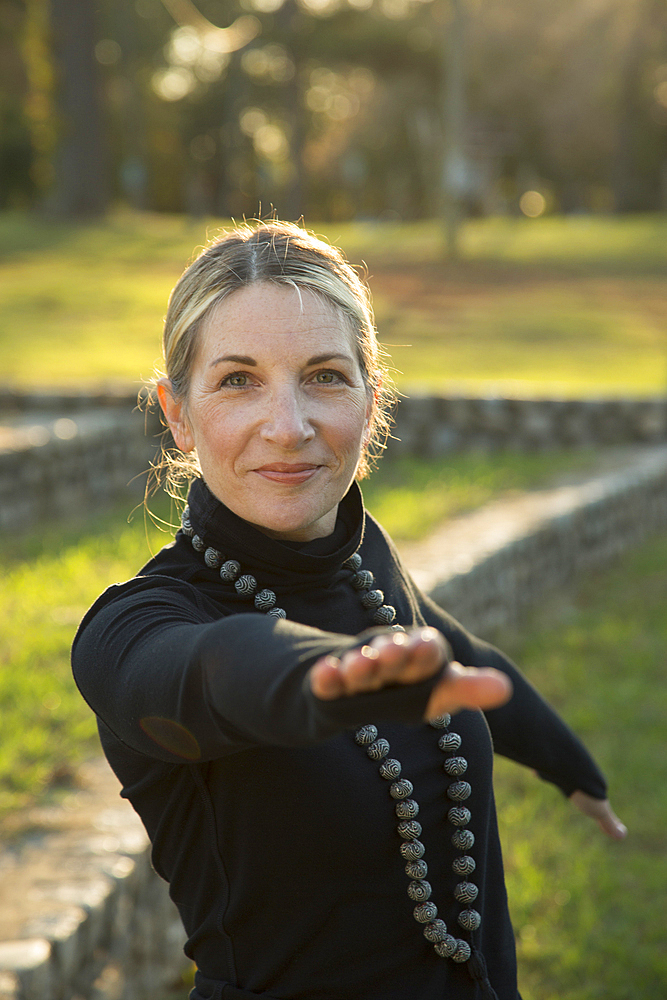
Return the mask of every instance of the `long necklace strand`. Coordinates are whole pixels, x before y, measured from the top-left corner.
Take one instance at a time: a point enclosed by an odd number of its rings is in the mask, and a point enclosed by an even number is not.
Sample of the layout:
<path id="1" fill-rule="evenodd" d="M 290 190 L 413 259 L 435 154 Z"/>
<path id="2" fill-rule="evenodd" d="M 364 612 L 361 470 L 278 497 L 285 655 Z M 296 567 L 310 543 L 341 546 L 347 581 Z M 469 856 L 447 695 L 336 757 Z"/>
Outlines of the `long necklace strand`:
<path id="1" fill-rule="evenodd" d="M 389 756 L 390 743 L 379 736 L 376 725 L 361 726 L 354 734 L 354 740 L 379 767 L 380 777 L 389 783 L 389 794 L 395 802 L 394 809 L 398 820 L 399 848 L 408 878 L 407 895 L 414 904 L 413 915 L 438 956 L 459 963 L 467 963 L 470 976 L 483 987 L 489 1000 L 498 999 L 490 983 L 482 954 L 467 941 L 450 933 L 431 897 L 433 888 L 427 880 L 428 866 L 424 858 L 425 848 L 419 838 L 423 829 L 418 821 L 419 805 L 412 796 L 414 784 L 403 776 L 401 762 Z M 446 756 L 443 768 L 448 777 L 455 779 L 447 787 L 446 794 L 452 803 L 446 815 L 453 829 L 451 843 L 460 853 L 452 863 L 453 874 L 462 879 L 454 887 L 453 896 L 463 907 L 457 918 L 459 926 L 470 935 L 480 927 L 481 915 L 470 905 L 477 899 L 479 888 L 466 878 L 476 870 L 475 860 L 468 854 L 476 841 L 469 827 L 472 812 L 462 804 L 468 799 L 472 791 L 470 783 L 460 778 L 467 772 L 467 759 L 458 753 L 462 742 L 459 734 L 450 730 L 451 715 L 444 714 L 429 721 L 431 727 L 442 731 L 437 743 Z M 238 596 L 252 598 L 256 610 L 277 618 L 287 618 L 286 611 L 276 605 L 277 595 L 268 588 L 258 590 L 257 580 L 250 574 L 242 574 L 238 561 L 226 558 L 218 549 L 208 545 L 195 531 L 186 505 L 181 520 L 183 533 L 190 538 L 193 549 L 202 554 L 207 567 L 218 571 L 222 582 L 233 584 Z M 342 564 L 351 572 L 350 583 L 359 594 L 362 606 L 371 613 L 373 623 L 405 632 L 404 626 L 395 623 L 396 609 L 384 603 L 384 593 L 375 587 L 373 573 L 362 568 L 362 558 L 356 552 Z"/>

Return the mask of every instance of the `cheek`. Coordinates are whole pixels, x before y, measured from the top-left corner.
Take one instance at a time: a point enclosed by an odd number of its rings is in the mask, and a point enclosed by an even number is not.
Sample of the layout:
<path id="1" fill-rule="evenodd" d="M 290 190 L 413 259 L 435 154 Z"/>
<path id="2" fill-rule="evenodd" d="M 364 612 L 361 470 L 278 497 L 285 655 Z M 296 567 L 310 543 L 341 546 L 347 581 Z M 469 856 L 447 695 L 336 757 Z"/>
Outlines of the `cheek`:
<path id="1" fill-rule="evenodd" d="M 338 412 L 336 419 L 331 420 L 329 426 L 329 435 L 331 442 L 335 441 L 340 450 L 359 452 L 364 440 L 368 425 L 366 409 L 362 404 L 356 404 L 352 406 L 347 405 Z"/>

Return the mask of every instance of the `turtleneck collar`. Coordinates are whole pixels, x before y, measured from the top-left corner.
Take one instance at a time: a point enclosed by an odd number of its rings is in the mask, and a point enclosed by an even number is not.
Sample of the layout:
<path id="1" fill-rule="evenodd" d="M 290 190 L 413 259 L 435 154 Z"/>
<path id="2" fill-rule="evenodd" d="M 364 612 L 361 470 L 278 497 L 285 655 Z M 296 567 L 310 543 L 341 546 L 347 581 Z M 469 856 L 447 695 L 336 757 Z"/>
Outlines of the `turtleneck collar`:
<path id="1" fill-rule="evenodd" d="M 361 543 L 364 530 L 364 514 L 362 496 L 355 482 L 339 505 L 335 528 L 331 535 L 303 543 L 286 542 L 269 537 L 231 511 L 215 497 L 202 479 L 197 479 L 191 485 L 188 500 L 191 521 L 194 531 L 209 545 L 223 553 L 225 559 L 236 559 L 241 565 L 244 572 L 258 573 L 265 584 L 270 580 L 287 585 L 322 583 L 338 571 L 342 563 L 357 550 Z"/>

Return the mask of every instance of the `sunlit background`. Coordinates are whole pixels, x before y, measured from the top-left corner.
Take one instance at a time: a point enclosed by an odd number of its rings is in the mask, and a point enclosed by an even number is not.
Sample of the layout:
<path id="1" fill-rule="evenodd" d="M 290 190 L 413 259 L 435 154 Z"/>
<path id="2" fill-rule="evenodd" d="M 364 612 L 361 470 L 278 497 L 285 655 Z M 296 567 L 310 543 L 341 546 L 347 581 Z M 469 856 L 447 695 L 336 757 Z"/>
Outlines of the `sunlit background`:
<path id="1" fill-rule="evenodd" d="M 108 0 L 94 4 L 65 0 L 0 0 L 0 206 L 44 205 L 64 215 L 96 214 L 118 199 L 136 208 L 240 218 L 274 206 L 282 216 L 329 220 L 387 217 L 406 220 L 431 217 L 442 209 L 443 199 L 454 198 L 466 214 L 521 213 L 530 219 L 552 212 L 654 211 L 664 209 L 667 197 L 667 79 L 666 8 L 660 0 L 332 0 Z"/>

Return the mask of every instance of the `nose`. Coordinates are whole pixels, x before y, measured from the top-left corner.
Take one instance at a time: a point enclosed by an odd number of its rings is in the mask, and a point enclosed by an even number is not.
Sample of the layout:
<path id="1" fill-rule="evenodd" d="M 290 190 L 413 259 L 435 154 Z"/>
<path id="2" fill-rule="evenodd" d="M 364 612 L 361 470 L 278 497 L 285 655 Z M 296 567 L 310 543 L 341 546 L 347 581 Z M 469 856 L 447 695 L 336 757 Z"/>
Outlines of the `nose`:
<path id="1" fill-rule="evenodd" d="M 286 387 L 272 393 L 268 403 L 267 412 L 261 428 L 262 437 L 267 441 L 277 445 L 285 451 L 296 451 L 315 436 L 316 431 L 308 411 L 308 400 L 303 397 L 296 388 Z"/>

